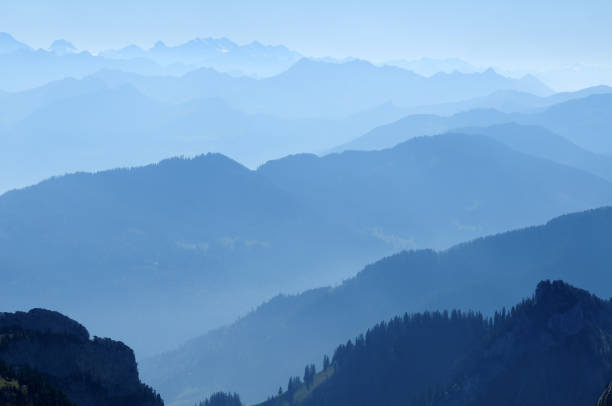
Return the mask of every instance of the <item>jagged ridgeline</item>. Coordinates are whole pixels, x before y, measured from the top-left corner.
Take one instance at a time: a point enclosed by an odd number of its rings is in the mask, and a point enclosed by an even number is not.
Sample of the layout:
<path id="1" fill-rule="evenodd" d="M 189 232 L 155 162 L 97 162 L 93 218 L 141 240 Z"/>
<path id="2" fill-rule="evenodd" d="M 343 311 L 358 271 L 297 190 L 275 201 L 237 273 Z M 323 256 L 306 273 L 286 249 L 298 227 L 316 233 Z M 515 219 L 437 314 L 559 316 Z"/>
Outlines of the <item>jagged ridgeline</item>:
<path id="1" fill-rule="evenodd" d="M 379 405 L 449 405 L 464 406 L 514 405 L 531 406 L 554 405 L 558 406 L 595 405 L 603 387 L 612 379 L 612 302 L 599 299 L 588 292 L 559 281 L 553 282 L 546 281 L 539 284 L 534 296 L 509 310 L 502 310 L 489 320 L 478 313 L 440 312 L 406 315 L 379 324 L 354 340 L 338 347 L 329 364 L 306 383 L 292 377 L 287 388 L 260 405 L 267 406 L 302 405 L 306 406 Z M 610 404 L 609 389 L 600 402 L 601 406 Z"/>
<path id="2" fill-rule="evenodd" d="M 91 340 L 86 327 L 56 312 L 40 309 L 33 309 L 28 312 L 0 313 L 0 406 L 19 406 L 23 405 L 42 406 L 52 405 L 57 406 L 69 405 L 86 406 L 163 406 L 162 400 L 152 389 L 140 382 L 133 351 L 121 342 L 95 337 Z"/>

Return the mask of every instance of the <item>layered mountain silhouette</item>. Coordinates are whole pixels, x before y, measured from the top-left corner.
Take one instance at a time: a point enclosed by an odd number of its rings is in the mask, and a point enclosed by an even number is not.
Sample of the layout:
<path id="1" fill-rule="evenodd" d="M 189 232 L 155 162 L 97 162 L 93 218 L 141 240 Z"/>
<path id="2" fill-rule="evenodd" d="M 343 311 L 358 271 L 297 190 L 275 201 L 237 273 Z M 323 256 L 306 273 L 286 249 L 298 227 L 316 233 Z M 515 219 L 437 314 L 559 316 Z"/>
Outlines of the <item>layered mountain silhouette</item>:
<path id="1" fill-rule="evenodd" d="M 150 388 L 140 382 L 134 355 L 131 349 L 120 342 L 96 337 L 90 339 L 89 332 L 80 324 L 59 313 L 41 309 L 33 309 L 28 312 L 0 313 L 0 360 L 3 364 L 3 373 L 0 379 L 0 396 L 7 395 L 7 405 L 33 404 L 38 405 L 119 406 L 163 406 L 163 401 Z M 29 397 L 32 403 L 24 402 Z M 7 388 L 14 388 L 11 394 Z"/>
<path id="2" fill-rule="evenodd" d="M 211 97 L 220 97 L 233 106 L 245 112 L 271 114 L 289 118 L 307 118 L 316 117 L 339 118 L 389 102 L 402 107 L 407 107 L 458 101 L 487 95 L 498 90 L 516 90 L 546 96 L 553 93 L 542 84 L 530 80 L 512 79 L 500 75 L 491 69 L 483 72 L 470 74 L 455 73 L 451 74 L 440 74 L 427 78 L 401 68 L 386 66 L 378 67 L 364 60 L 355 60 L 339 63 L 303 58 L 280 74 L 259 80 L 243 77 L 236 78 L 207 68 L 198 69 L 180 77 L 147 77 L 117 72 L 95 76 L 115 84 L 130 84 L 146 95 L 162 101 L 187 101 L 205 94 Z"/>
<path id="3" fill-rule="evenodd" d="M 513 90 L 502 90 L 496 91 L 486 96 L 457 102 L 415 107 L 406 109 L 406 115 L 425 114 L 430 114 L 448 116 L 467 111 L 477 109 L 493 109 L 507 113 L 534 113 L 553 105 L 576 99 L 587 97 L 591 95 L 612 93 L 612 87 L 601 85 L 599 86 L 594 86 L 571 92 L 561 92 L 548 96 L 537 96 L 530 93 Z"/>
<path id="4" fill-rule="evenodd" d="M 511 123 L 540 126 L 566 138 L 581 147 L 596 153 L 612 154 L 612 142 L 609 137 L 610 123 L 606 118 L 612 113 L 612 93 L 602 93 L 574 99 L 550 106 L 542 111 L 529 114 L 523 113 L 503 113 L 499 111 L 490 109 L 483 109 L 473 110 L 448 117 L 433 115 L 416 115 L 408 116 L 394 123 L 379 127 L 347 144 L 340 146 L 336 151 L 347 150 L 370 150 L 390 147 L 416 136 L 427 135 L 432 135 L 462 127 L 489 126 L 496 124 Z"/>
<path id="5" fill-rule="evenodd" d="M 96 334 L 111 335 L 131 343 L 138 351 L 149 353 L 166 348 L 215 325 L 228 322 L 279 291 L 294 291 L 342 280 L 365 264 L 392 250 L 391 246 L 373 236 L 359 233 L 342 224 L 327 219 L 260 175 L 219 154 L 211 154 L 191 159 L 172 159 L 144 167 L 115 170 L 92 174 L 80 173 L 48 180 L 30 188 L 9 192 L 0 197 L 0 268 L 7 270 L 0 288 L 5 306 L 16 309 L 26 306 L 52 306 L 84 320 Z"/>
<path id="6" fill-rule="evenodd" d="M 371 232 L 397 244 L 398 248 L 445 248 L 453 244 L 479 236 L 544 222 L 549 218 L 573 211 L 596 207 L 610 203 L 610 184 L 600 178 L 572 168 L 519 153 L 488 137 L 457 134 L 445 134 L 440 136 L 416 138 L 387 150 L 363 152 L 351 151 L 319 157 L 307 154 L 291 156 L 266 163 L 257 170 L 279 187 L 292 193 L 311 206 L 332 218 Z"/>
<path id="7" fill-rule="evenodd" d="M 508 123 L 485 127 L 472 127 L 462 128 L 457 131 L 473 134 L 479 134 L 491 137 L 517 151 L 583 170 L 601 177 L 612 182 L 612 156 L 600 154 L 596 154 L 579 147 L 567 139 L 541 127 Z"/>
<path id="8" fill-rule="evenodd" d="M 337 348 L 329 366 L 317 376 L 305 375 L 305 381 L 262 405 L 370 405 L 374 404 L 397 405 L 524 405 L 529 406 L 595 404 L 601 390 L 612 374 L 609 343 L 612 338 L 612 304 L 560 281 L 538 283 L 535 295 L 506 311 L 502 310 L 491 320 L 486 320 L 480 314 L 453 312 L 406 315 L 378 325 L 348 343 Z"/>
<path id="9" fill-rule="evenodd" d="M 142 165 L 172 156 L 193 155 L 202 151 L 221 152 L 251 167 L 260 165 L 268 160 L 299 152 L 313 152 L 330 148 L 339 142 L 344 142 L 356 137 L 381 124 L 392 122 L 403 116 L 401 111 L 390 109 L 362 112 L 342 120 L 316 119 L 284 119 L 273 116 L 245 114 L 217 98 L 200 99 L 178 104 L 162 103 L 145 96 L 130 85 L 108 86 L 100 79 L 90 78 L 82 80 L 64 80 L 33 90 L 0 98 L 0 135 L 2 139 L 0 153 L 0 170 L 12 176 L 0 177 L 0 193 L 12 188 L 33 184 L 52 175 L 61 175 L 67 172 L 101 170 L 116 167 Z M 22 164 L 25 160 L 31 163 L 26 168 Z"/>
<path id="10" fill-rule="evenodd" d="M 603 179 L 575 169 L 516 152 L 487 136 L 449 135 L 416 139 L 386 151 L 344 153 L 322 157 L 299 155 L 271 162 L 254 172 L 221 155 L 210 154 L 192 159 L 172 159 L 150 166 L 91 174 L 81 173 L 48 180 L 32 187 L 9 192 L 0 197 L 0 266 L 11 270 L 7 282 L 0 287 L 8 303 L 16 309 L 29 305 L 48 306 L 71 312 L 95 331 L 125 340 L 144 353 L 171 347 L 210 328 L 224 324 L 280 291 L 292 292 L 334 283 L 350 276 L 370 261 L 406 248 L 443 248 L 474 237 L 543 222 L 563 213 L 602 206 L 612 202 L 612 186 Z"/>
<path id="11" fill-rule="evenodd" d="M 219 390 L 239 392 L 247 402 L 254 402 L 276 393 L 279 385 L 285 386 L 289 376 L 301 375 L 304 365 L 320 362 L 323 354 L 332 355 L 335 347 L 379 322 L 407 312 L 452 309 L 477 309 L 487 315 L 493 315 L 495 310 L 511 306 L 530 294 L 529 289 L 541 280 L 561 278 L 578 286 L 582 286 L 605 298 L 612 294 L 609 271 L 612 261 L 609 239 L 612 228 L 612 208 L 603 208 L 556 218 L 542 226 L 528 228 L 480 239 L 440 252 L 426 250 L 405 252 L 382 260 L 367 267 L 355 277 L 338 286 L 312 290 L 296 296 L 278 296 L 231 325 L 194 339 L 175 351 L 141 362 L 144 380 L 158 389 L 169 404 L 189 404 Z M 447 331 L 444 335 L 427 335 L 427 340 L 453 340 L 455 336 Z M 598 380 L 605 377 L 585 374 L 581 379 L 597 376 L 597 392 L 603 387 Z M 443 347 L 435 347 L 429 351 L 443 351 Z M 547 322 L 543 321 L 538 328 L 546 328 Z M 580 385 L 569 385 L 579 390 Z M 444 373 L 441 367 L 436 373 Z"/>

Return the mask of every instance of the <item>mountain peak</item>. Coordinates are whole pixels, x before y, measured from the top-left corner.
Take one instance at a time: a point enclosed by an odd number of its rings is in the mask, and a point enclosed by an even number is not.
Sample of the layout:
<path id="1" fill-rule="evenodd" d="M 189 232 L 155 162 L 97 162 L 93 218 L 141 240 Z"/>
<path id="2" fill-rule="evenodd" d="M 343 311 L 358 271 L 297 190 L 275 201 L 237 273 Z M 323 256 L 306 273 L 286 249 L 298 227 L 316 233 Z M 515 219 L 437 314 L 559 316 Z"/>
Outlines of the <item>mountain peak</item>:
<path id="1" fill-rule="evenodd" d="M 576 288 L 562 281 L 542 281 L 537 286 L 535 294 L 535 306 L 551 314 L 560 313 L 568 310 L 580 303 L 588 304 L 598 300 L 588 292 L 584 290 Z"/>
<path id="2" fill-rule="evenodd" d="M 49 50 L 54 53 L 60 56 L 77 52 L 77 48 L 71 43 L 65 40 L 61 39 L 55 41 L 50 45 Z"/>
<path id="3" fill-rule="evenodd" d="M 163 41 L 159 40 L 154 44 L 153 49 L 163 49 L 167 48 L 167 47 Z"/>

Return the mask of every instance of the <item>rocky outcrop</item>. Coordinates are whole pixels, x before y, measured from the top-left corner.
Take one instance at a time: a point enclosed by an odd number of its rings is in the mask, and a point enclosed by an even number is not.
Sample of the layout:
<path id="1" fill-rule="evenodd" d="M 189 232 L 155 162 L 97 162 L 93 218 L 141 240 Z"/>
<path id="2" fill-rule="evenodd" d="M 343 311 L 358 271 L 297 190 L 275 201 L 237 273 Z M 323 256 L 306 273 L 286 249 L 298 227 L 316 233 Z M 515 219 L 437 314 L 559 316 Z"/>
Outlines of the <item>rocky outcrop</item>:
<path id="1" fill-rule="evenodd" d="M 28 312 L 6 313 L 0 314 L 0 359 L 13 368 L 27 367 L 39 373 L 58 388 L 77 406 L 155 406 L 162 405 L 161 399 L 149 388 L 140 382 L 135 358 L 132 350 L 121 342 L 96 337 L 90 339 L 88 331 L 80 324 L 56 312 L 40 309 L 34 309 Z"/>

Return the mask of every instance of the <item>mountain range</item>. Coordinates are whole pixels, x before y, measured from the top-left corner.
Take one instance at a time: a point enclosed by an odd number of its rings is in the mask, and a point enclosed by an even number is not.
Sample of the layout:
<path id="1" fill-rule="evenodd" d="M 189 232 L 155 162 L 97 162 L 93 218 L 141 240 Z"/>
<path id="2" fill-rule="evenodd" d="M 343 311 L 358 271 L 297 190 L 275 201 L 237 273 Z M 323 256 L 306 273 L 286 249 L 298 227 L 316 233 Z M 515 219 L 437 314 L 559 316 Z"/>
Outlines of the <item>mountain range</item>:
<path id="1" fill-rule="evenodd" d="M 10 270 L 0 290 L 13 310 L 29 305 L 51 306 L 86 322 L 95 331 L 129 341 L 141 355 L 176 346 L 189 337 L 228 322 L 279 291 L 291 292 L 334 283 L 351 276 L 368 262 L 405 248 L 444 248 L 468 239 L 542 222 L 559 214 L 612 204 L 612 186 L 607 181 L 583 171 L 516 152 L 489 137 L 449 134 L 411 140 L 390 150 L 336 154 L 321 158 L 303 154 L 271 162 L 254 172 L 221 155 L 211 154 L 191 159 L 170 159 L 155 165 L 90 174 L 82 173 L 51 179 L 34 186 L 0 195 L 0 267 Z M 132 293 L 135 288 L 140 292 L 136 302 Z M 93 295 L 90 289 L 93 282 L 98 287 Z"/>
<path id="2" fill-rule="evenodd" d="M 0 33 L 0 89 L 10 91 L 19 91 L 43 85 L 50 81 L 63 79 L 67 77 L 81 78 L 103 69 L 115 69 L 147 75 L 179 75 L 201 67 L 208 67 L 235 75 L 270 76 L 284 71 L 300 58 L 299 54 L 282 46 L 268 46 L 255 41 L 246 45 L 238 45 L 226 38 L 198 38 L 176 46 L 167 46 L 159 40 L 151 49 L 145 50 L 132 44 L 119 50 L 110 50 L 95 54 L 88 51 L 80 51 L 71 42 L 64 40 L 56 40 L 46 49 L 35 49 L 17 40 L 7 33 Z"/>
<path id="3" fill-rule="evenodd" d="M 110 87 L 100 80 L 89 78 L 80 81 L 69 79 L 53 83 L 41 88 L 6 97 L 0 96 L 1 111 L 0 116 L 0 171 L 11 176 L 0 176 L 0 192 L 32 184 L 51 176 L 78 171 L 95 171 L 117 167 L 142 165 L 173 156 L 192 156 L 208 151 L 222 152 L 250 167 L 256 167 L 268 160 L 299 152 L 316 152 L 359 136 L 380 124 L 391 122 L 403 116 L 401 110 L 364 111 L 342 120 L 318 119 L 284 119 L 269 115 L 246 114 L 232 107 L 220 98 L 199 99 L 178 104 L 162 103 L 148 97 L 129 85 Z M 26 167 L 20 164 L 25 160 L 32 163 Z"/>
<path id="4" fill-rule="evenodd" d="M 607 118 L 612 112 L 612 93 L 595 93 L 585 97 L 580 97 L 563 102 L 534 113 L 505 113 L 492 109 L 477 109 L 455 114 L 449 117 L 433 115 L 410 115 L 390 124 L 381 126 L 362 136 L 346 144 L 334 149 L 334 151 L 351 150 L 368 150 L 388 148 L 413 137 L 425 135 L 432 135 L 458 128 L 490 126 L 495 124 L 512 123 L 540 126 L 568 139 L 575 144 L 594 153 L 612 155 L 612 142 L 609 136 L 610 124 Z"/>
<path id="5" fill-rule="evenodd" d="M 0 287 L 5 305 L 17 310 L 27 305 L 47 305 L 86 321 L 96 333 L 114 336 L 131 343 L 141 353 L 157 352 L 212 326 L 225 323 L 281 290 L 294 291 L 340 280 L 368 262 L 392 250 L 389 245 L 373 236 L 359 233 L 323 217 L 258 174 L 221 155 L 211 154 L 191 159 L 174 159 L 139 168 L 108 171 L 95 174 L 81 173 L 45 181 L 33 187 L 7 193 L 0 197 L 0 268 L 8 270 Z"/>
<path id="6" fill-rule="evenodd" d="M 132 59 L 139 58 L 148 59 L 162 66 L 182 65 L 194 69 L 205 66 L 235 75 L 245 75 L 258 77 L 275 75 L 285 70 L 301 58 L 300 54 L 281 45 L 271 46 L 262 44 L 256 41 L 243 45 L 239 45 L 226 38 L 196 38 L 185 43 L 174 46 L 168 46 L 161 41 L 156 42 L 150 49 L 143 49 L 135 45 L 130 45 L 120 49 L 101 52 L 100 56 L 112 59 Z"/>
<path id="7" fill-rule="evenodd" d="M 491 69 L 478 73 L 467 74 L 457 73 L 446 74 L 442 73 L 427 78 L 397 67 L 385 66 L 379 67 L 362 60 L 352 60 L 340 63 L 302 58 L 285 71 L 277 75 L 257 80 L 246 77 L 237 78 L 206 68 L 201 68 L 179 77 L 148 77 L 120 72 L 102 72 L 94 76 L 114 85 L 130 84 L 146 95 L 158 100 L 176 102 L 191 100 L 202 96 L 223 98 L 234 107 L 245 112 L 271 114 L 289 118 L 308 118 L 317 117 L 340 118 L 390 102 L 402 107 L 409 107 L 458 101 L 487 95 L 498 90 L 517 90 L 547 97 L 554 92 L 533 78 L 511 79 L 500 75 Z"/>
<path id="8" fill-rule="evenodd" d="M 610 183 L 580 170 L 517 152 L 488 137 L 449 133 L 440 136 L 414 138 L 393 148 L 377 151 L 352 151 L 320 157 L 306 154 L 295 155 L 266 163 L 257 170 L 279 187 L 290 192 L 329 217 L 377 234 L 382 238 L 398 243 L 397 248 L 445 248 L 456 243 L 484 235 L 540 223 L 564 213 L 610 204 Z"/>
<path id="9" fill-rule="evenodd" d="M 159 390 L 166 402 L 171 405 L 188 405 L 215 391 L 237 391 L 249 404 L 277 393 L 278 385 L 285 385 L 287 377 L 301 374 L 304 365 L 319 363 L 325 353 L 331 355 L 335 347 L 379 322 L 404 313 L 452 309 L 481 311 L 487 317 L 503 307 L 509 308 L 530 294 L 529 288 L 544 279 L 563 279 L 575 285 L 584 287 L 604 298 L 612 295 L 609 270 L 612 260 L 608 237 L 612 231 L 612 207 L 561 216 L 542 226 L 527 228 L 479 239 L 439 252 L 429 250 L 407 251 L 381 260 L 367 267 L 354 277 L 337 286 L 310 290 L 298 295 L 279 295 L 234 323 L 191 340 L 177 350 L 140 362 L 143 380 Z"/>
<path id="10" fill-rule="evenodd" d="M 359 60 L 335 63 L 302 59 L 282 74 L 260 80 L 244 77 L 234 77 L 205 67 L 180 77 L 164 76 L 146 76 L 114 70 L 103 70 L 79 80 L 65 79 L 22 92 L 0 94 L 0 171 L 11 176 L 0 176 L 0 192 L 32 184 L 49 177 L 77 171 L 96 171 L 118 167 L 142 165 L 173 156 L 192 156 L 206 152 L 222 152 L 250 167 L 293 153 L 325 151 L 359 137 L 379 126 L 391 123 L 405 116 L 413 103 L 464 99 L 504 89 L 530 90 L 548 94 L 541 86 L 533 89 L 529 81 L 510 80 L 489 71 L 483 73 L 436 75 L 428 79 L 395 67 L 378 67 Z M 77 57 L 68 44 L 58 43 L 55 48 L 65 47 L 66 57 Z M 24 168 L 20 163 L 25 160 L 33 163 Z"/>

